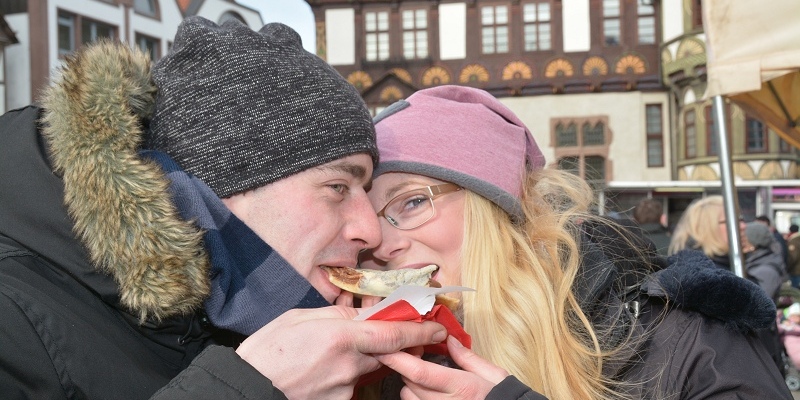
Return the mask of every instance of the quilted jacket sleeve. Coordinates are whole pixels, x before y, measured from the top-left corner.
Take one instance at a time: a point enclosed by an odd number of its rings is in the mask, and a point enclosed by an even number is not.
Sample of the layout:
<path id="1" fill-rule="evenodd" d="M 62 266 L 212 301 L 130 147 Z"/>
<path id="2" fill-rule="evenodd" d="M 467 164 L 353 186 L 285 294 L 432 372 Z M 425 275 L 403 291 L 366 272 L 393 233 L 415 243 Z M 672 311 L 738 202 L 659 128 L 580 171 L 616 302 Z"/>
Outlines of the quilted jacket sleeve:
<path id="1" fill-rule="evenodd" d="M 272 383 L 251 366 L 241 359 L 232 348 L 218 346 L 210 346 L 194 359 L 190 366 L 173 379 L 169 384 L 157 392 L 151 399 L 159 400 L 168 399 L 248 399 L 285 400 L 286 396 L 276 388 L 272 386 Z"/>

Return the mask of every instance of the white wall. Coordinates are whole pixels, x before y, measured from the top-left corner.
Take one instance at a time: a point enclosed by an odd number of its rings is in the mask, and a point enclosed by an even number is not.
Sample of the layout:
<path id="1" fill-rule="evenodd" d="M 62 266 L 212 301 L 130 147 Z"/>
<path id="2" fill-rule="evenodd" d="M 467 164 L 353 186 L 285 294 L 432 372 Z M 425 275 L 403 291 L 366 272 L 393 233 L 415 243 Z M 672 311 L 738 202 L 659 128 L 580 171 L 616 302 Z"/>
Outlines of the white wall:
<path id="1" fill-rule="evenodd" d="M 8 100 L 5 110 L 13 109 L 25 106 L 32 102 L 30 67 L 30 47 L 28 13 L 22 14 L 14 14 L 5 16 L 6 21 L 14 32 L 19 42 L 20 43 L 5 47 L 6 65 L 5 88 Z"/>
<path id="2" fill-rule="evenodd" d="M 662 10 L 662 27 L 663 41 L 667 42 L 683 34 L 684 33 L 683 22 L 683 1 L 676 1 L 664 1 L 660 2 Z"/>
<path id="3" fill-rule="evenodd" d="M 565 52 L 577 52 L 588 51 L 590 47 L 590 13 L 589 0 L 562 0 L 563 24 L 563 43 Z"/>
<path id="4" fill-rule="evenodd" d="M 612 137 L 609 149 L 609 158 L 612 162 L 614 181 L 662 181 L 671 179 L 669 168 L 670 161 L 668 119 L 668 98 L 666 93 L 626 92 L 628 93 L 604 93 L 536 96 L 532 97 L 508 97 L 499 99 L 517 114 L 530 130 L 546 157 L 548 164 L 554 161 L 554 150 L 551 146 L 550 125 L 552 118 L 567 118 L 607 116 Z M 648 168 L 645 126 L 645 106 L 649 103 L 661 103 L 663 107 L 664 151 L 665 167 Z"/>
<path id="5" fill-rule="evenodd" d="M 326 9 L 325 15 L 326 57 L 326 61 L 332 65 L 355 65 L 355 26 L 354 9 L 350 8 L 343 8 L 341 9 Z"/>
<path id="6" fill-rule="evenodd" d="M 440 57 L 442 60 L 461 59 L 466 57 L 466 3 L 449 3 L 439 5 L 439 38 Z"/>

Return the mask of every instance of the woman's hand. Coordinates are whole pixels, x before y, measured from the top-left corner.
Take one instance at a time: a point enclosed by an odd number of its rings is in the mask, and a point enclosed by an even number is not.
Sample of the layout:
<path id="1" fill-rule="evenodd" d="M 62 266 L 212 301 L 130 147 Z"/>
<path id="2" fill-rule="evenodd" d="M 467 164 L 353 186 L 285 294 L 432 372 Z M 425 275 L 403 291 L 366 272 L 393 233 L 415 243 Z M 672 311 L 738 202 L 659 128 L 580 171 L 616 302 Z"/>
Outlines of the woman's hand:
<path id="1" fill-rule="evenodd" d="M 406 400 L 449 399 L 485 399 L 494 386 L 499 383 L 509 375 L 505 370 L 480 357 L 476 354 L 462 345 L 455 337 L 449 336 L 447 342 L 448 350 L 452 358 L 463 370 L 449 368 L 422 360 L 410 354 L 400 353 L 377 355 L 376 359 L 401 374 L 406 385 L 401 392 L 401 399 Z"/>

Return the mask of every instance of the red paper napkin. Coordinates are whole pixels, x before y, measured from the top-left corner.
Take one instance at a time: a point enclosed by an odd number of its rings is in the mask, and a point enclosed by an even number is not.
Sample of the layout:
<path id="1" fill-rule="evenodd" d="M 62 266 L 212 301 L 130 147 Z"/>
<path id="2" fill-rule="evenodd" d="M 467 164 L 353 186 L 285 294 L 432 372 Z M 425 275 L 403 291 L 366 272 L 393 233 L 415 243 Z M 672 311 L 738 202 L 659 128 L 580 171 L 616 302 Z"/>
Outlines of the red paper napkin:
<path id="1" fill-rule="evenodd" d="M 453 336 L 461 342 L 466 348 L 471 348 L 471 338 L 447 307 L 440 305 L 434 305 L 433 309 L 423 316 L 409 303 L 404 300 L 399 300 L 366 319 L 369 320 L 396 321 L 413 321 L 417 322 L 432 321 L 442 324 L 446 328 L 449 335 Z M 384 366 L 379 369 L 360 378 L 356 388 L 376 382 L 390 374 L 392 370 Z M 446 342 L 424 346 L 424 352 L 448 356 L 448 352 Z"/>

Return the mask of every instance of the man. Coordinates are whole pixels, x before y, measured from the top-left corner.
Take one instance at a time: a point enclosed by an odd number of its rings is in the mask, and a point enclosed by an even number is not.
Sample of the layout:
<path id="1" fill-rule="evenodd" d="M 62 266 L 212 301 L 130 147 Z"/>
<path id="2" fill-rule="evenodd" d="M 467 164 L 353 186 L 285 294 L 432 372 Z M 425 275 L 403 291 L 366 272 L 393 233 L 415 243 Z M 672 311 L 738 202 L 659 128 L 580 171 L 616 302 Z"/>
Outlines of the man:
<path id="1" fill-rule="evenodd" d="M 181 23 L 171 53 L 152 67 L 144 54 L 110 42 L 90 47 L 67 59 L 55 83 L 44 93 L 42 108 L 30 106 L 0 116 L 0 313 L 0 391 L 4 398 L 184 398 L 303 398 L 350 399 L 357 378 L 381 366 L 372 354 L 390 354 L 406 348 L 444 341 L 447 331 L 436 323 L 353 321 L 356 309 L 324 305 L 353 303 L 327 282 L 320 266 L 355 266 L 357 253 L 379 241 L 379 225 L 364 191 L 378 157 L 370 115 L 355 89 L 323 61 L 303 50 L 298 35 L 286 26 L 271 23 L 257 33 L 234 21 L 220 27 L 199 17 Z M 234 345 L 247 336 L 237 349 L 215 345 L 219 339 Z"/>
<path id="2" fill-rule="evenodd" d="M 769 229 L 771 235 L 774 240 L 771 246 L 774 252 L 780 254 L 783 259 L 785 264 L 788 266 L 789 262 L 788 257 L 788 245 L 786 239 L 772 226 L 770 218 L 766 215 L 759 215 L 753 221 L 766 225 Z"/>
<path id="3" fill-rule="evenodd" d="M 647 238 L 653 242 L 659 255 L 666 257 L 670 242 L 669 233 L 662 220 L 664 216 L 663 211 L 663 206 L 660 201 L 649 198 L 643 198 L 634 209 L 634 219 L 642 230 Z"/>

